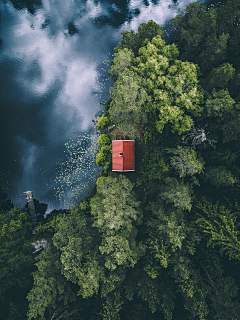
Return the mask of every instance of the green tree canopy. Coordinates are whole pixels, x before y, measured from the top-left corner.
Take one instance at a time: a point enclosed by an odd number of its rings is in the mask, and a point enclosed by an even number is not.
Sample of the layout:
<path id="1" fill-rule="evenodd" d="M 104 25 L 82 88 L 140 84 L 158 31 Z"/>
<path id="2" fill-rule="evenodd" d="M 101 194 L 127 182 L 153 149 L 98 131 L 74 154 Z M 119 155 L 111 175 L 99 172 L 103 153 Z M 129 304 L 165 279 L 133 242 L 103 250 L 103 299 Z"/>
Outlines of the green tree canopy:
<path id="1" fill-rule="evenodd" d="M 222 166 L 214 167 L 208 166 L 205 171 L 204 175 L 202 177 L 204 181 L 208 181 L 211 184 L 217 187 L 218 189 L 223 186 L 231 186 L 239 180 L 232 175 L 231 171 L 226 169 L 226 166 Z"/>
<path id="2" fill-rule="evenodd" d="M 123 175 L 119 175 L 117 178 L 109 177 L 102 177 L 97 180 L 97 193 L 91 200 L 90 204 L 91 208 L 91 213 L 95 219 L 94 226 L 98 228 L 102 236 L 102 244 L 99 248 L 105 259 L 105 267 L 111 270 L 115 270 L 118 265 L 123 265 L 127 267 L 135 265 L 140 256 L 144 254 L 144 247 L 141 242 L 137 245 L 135 239 L 137 234 L 137 230 L 133 223 L 137 220 L 137 224 L 141 224 L 142 214 L 139 208 L 140 202 L 136 200 L 132 193 L 133 185 L 130 180 Z"/>
<path id="3" fill-rule="evenodd" d="M 113 81 L 116 81 L 123 71 L 127 69 L 132 65 L 133 61 L 134 54 L 133 54 L 132 50 L 125 48 L 121 50 L 120 50 L 114 54 L 114 60 L 110 61 L 111 68 L 108 73 L 108 75 L 112 77 Z"/>
<path id="4" fill-rule="evenodd" d="M 105 302 L 103 306 L 103 310 L 101 313 L 102 319 L 105 320 L 110 320 L 108 319 L 115 320 L 120 320 L 120 318 L 119 311 L 123 308 L 121 307 L 122 303 L 123 303 L 119 292 L 116 292 L 112 293 L 106 297 Z"/>
<path id="5" fill-rule="evenodd" d="M 174 281 L 177 285 L 176 291 L 182 294 L 185 301 L 185 308 L 190 312 L 191 316 L 198 316 L 202 319 L 209 313 L 205 299 L 207 294 L 206 285 L 203 284 L 199 271 L 195 268 L 193 262 L 189 257 L 188 252 L 193 256 L 195 249 L 192 247 L 198 238 L 196 229 L 194 225 L 186 220 L 183 210 L 175 208 L 172 206 L 164 206 L 158 202 L 150 202 L 150 206 L 148 209 L 152 210 L 154 217 L 148 223 L 149 240 L 148 241 L 150 251 L 156 260 L 155 263 L 149 265 L 144 270 L 154 279 L 164 271 L 157 269 L 156 262 L 159 263 L 163 268 L 167 268 L 172 271 L 167 274 L 172 276 L 168 281 L 169 284 L 174 278 Z M 168 307 L 170 309 L 170 302 Z"/>
<path id="6" fill-rule="evenodd" d="M 209 88 L 209 90 L 216 88 L 226 89 L 228 86 L 228 81 L 234 78 L 235 73 L 235 69 L 232 65 L 227 62 L 228 63 L 224 63 L 218 67 L 217 68 L 213 68 L 210 73 Z"/>
<path id="7" fill-rule="evenodd" d="M 204 168 L 205 162 L 203 159 L 197 159 L 197 154 L 195 150 L 191 149 L 188 147 L 177 146 L 177 148 L 173 149 L 168 149 L 168 153 L 173 153 L 175 155 L 171 157 L 171 162 L 170 162 L 172 166 L 176 171 L 181 179 L 187 175 L 191 175 L 191 176 L 197 173 L 201 173 L 202 172 Z"/>
<path id="8" fill-rule="evenodd" d="M 105 172 L 108 170 L 112 160 L 112 148 L 111 141 L 108 135 L 106 134 L 100 134 L 98 140 L 98 144 L 99 144 L 101 148 L 97 154 L 96 157 L 95 161 L 98 166 L 102 166 L 103 167 L 103 171 Z"/>
<path id="9" fill-rule="evenodd" d="M 231 141 L 236 141 L 240 139 L 240 116 L 239 112 L 240 108 L 240 103 L 239 103 L 234 106 L 236 107 L 225 115 L 224 120 L 220 125 L 221 129 L 223 132 L 223 143 Z"/>
<path id="10" fill-rule="evenodd" d="M 55 320 L 63 318 L 68 319 L 73 319 L 69 316 L 79 313 L 80 305 L 78 309 L 74 308 L 68 312 L 69 307 L 72 302 L 76 301 L 76 291 L 61 273 L 61 263 L 59 259 L 60 253 L 53 247 L 48 247 L 36 258 L 37 262 L 36 263 L 38 270 L 33 273 L 34 282 L 33 287 L 27 296 L 29 302 L 28 319 L 46 319 L 47 315 L 49 320 Z"/>
<path id="11" fill-rule="evenodd" d="M 108 72 L 115 79 L 117 79 L 110 90 L 111 98 L 109 113 L 113 121 L 117 123 L 126 134 L 132 139 L 138 136 L 137 126 L 141 121 L 146 121 L 146 116 L 151 112 L 157 112 L 156 129 L 160 134 L 166 124 L 170 123 L 173 131 L 180 133 L 190 130 L 193 124 L 192 116 L 200 116 L 202 109 L 201 105 L 203 98 L 203 93 L 198 84 L 198 76 L 199 70 L 198 66 L 192 63 L 176 60 L 179 53 L 175 44 L 170 45 L 166 45 L 160 34 L 147 41 L 147 39 L 139 50 L 139 55 L 134 59 L 133 54 L 129 49 L 118 49 L 117 53 L 111 65 L 113 69 Z"/>
<path id="12" fill-rule="evenodd" d="M 79 293 L 85 298 L 91 297 L 93 294 L 98 293 L 99 288 L 99 284 L 103 276 L 103 269 L 99 263 L 98 257 L 99 255 L 99 249 L 97 245 L 99 238 L 97 233 L 91 226 L 91 221 L 82 213 L 78 213 L 73 211 L 71 215 L 65 217 L 60 220 L 57 226 L 56 232 L 53 237 L 53 242 L 56 247 L 61 250 L 61 254 L 60 258 L 62 265 L 62 274 L 70 281 L 78 284 L 80 288 Z"/>
<path id="13" fill-rule="evenodd" d="M 184 182 L 173 177 L 167 177 L 164 179 L 164 183 L 160 186 L 159 191 L 159 197 L 166 203 L 170 203 L 174 204 L 174 206 L 181 209 L 190 211 L 192 206 L 191 202 L 192 200 L 191 195 L 193 192 L 192 187 L 188 184 L 184 184 Z"/>
<path id="14" fill-rule="evenodd" d="M 0 272 L 1 276 L 0 281 L 0 297 L 3 298 L 6 291 L 12 287 L 25 287 L 25 285 L 29 285 L 29 279 L 26 273 L 32 265 L 33 261 L 32 253 L 34 248 L 30 242 L 31 228 L 32 227 L 29 215 L 27 212 L 22 211 L 18 206 L 9 211 L 0 215 Z"/>
<path id="15" fill-rule="evenodd" d="M 205 103 L 207 115 L 209 116 L 216 117 L 222 117 L 228 113 L 232 110 L 235 104 L 235 103 L 234 99 L 232 99 L 227 89 L 225 90 L 223 89 L 219 91 L 216 91 L 214 87 L 211 94 L 208 94 L 208 98 Z"/>
<path id="16" fill-rule="evenodd" d="M 143 80 L 133 72 L 131 70 L 125 69 L 118 78 L 114 85 L 110 90 L 111 100 L 109 111 L 111 119 L 114 124 L 120 125 L 122 131 L 126 133 L 130 139 L 134 139 L 137 135 L 139 138 L 139 134 L 137 128 L 137 123 L 139 123 L 143 115 L 142 111 L 142 107 L 145 102 L 147 98 L 147 94 L 142 85 Z"/>
<path id="17" fill-rule="evenodd" d="M 151 230 L 152 236 L 155 232 L 158 244 L 160 244 L 161 240 L 165 239 L 165 243 L 167 243 L 171 247 L 171 251 L 175 252 L 177 248 L 182 249 L 182 241 L 186 238 L 186 234 L 185 225 L 183 217 L 183 211 L 172 206 L 169 207 L 159 204 L 159 202 L 150 202 L 150 208 L 155 218 L 150 220 L 147 224 Z M 152 244 L 155 242 L 153 240 Z M 151 239 L 154 240 L 154 237 Z"/>
<path id="18" fill-rule="evenodd" d="M 228 277 L 224 278 L 222 277 L 211 283 L 210 300 L 211 301 L 210 306 L 210 311 L 209 315 L 213 320 L 217 319 L 221 320 L 226 319 L 240 319 L 240 304 L 236 299 L 238 296 L 238 291 L 239 289 L 232 277 Z"/>
<path id="19" fill-rule="evenodd" d="M 2 245 L 7 242 L 14 240 L 22 239 L 28 234 L 31 229 L 31 224 L 29 215 L 26 211 L 22 211 L 19 207 L 15 207 L 15 208 L 11 210 L 4 214 L 0 214 L 0 245 Z"/>
<path id="20" fill-rule="evenodd" d="M 125 295 L 128 300 L 132 300 L 134 296 L 140 297 L 142 301 L 148 305 L 152 313 L 154 313 L 159 309 L 163 314 L 165 319 L 169 320 L 173 319 L 172 315 L 175 303 L 174 302 L 175 295 L 173 286 L 171 280 L 166 273 L 162 273 L 158 278 L 154 279 L 149 276 L 146 272 L 141 270 L 138 266 L 131 271 L 131 275 L 129 278 L 129 280 L 124 283 Z"/>
<path id="21" fill-rule="evenodd" d="M 135 35 L 135 33 L 133 30 L 127 31 L 125 31 L 121 33 L 123 37 L 122 38 L 121 42 L 119 44 L 114 50 L 116 52 L 125 48 L 132 50 L 135 56 L 137 56 L 139 48 L 143 45 L 145 41 L 151 41 L 153 37 L 157 36 L 158 35 L 163 36 L 163 31 L 162 27 L 161 27 L 152 20 L 151 20 L 147 22 L 149 23 L 143 23 L 138 27 L 138 31 Z"/>
<path id="22" fill-rule="evenodd" d="M 181 56 L 183 61 L 192 61 L 198 64 L 202 72 L 208 71 L 213 67 L 217 66 L 226 59 L 226 54 L 227 42 L 229 38 L 229 34 L 219 28 L 218 25 L 221 24 L 218 20 L 216 7 L 208 9 L 204 3 L 200 3 L 190 3 L 184 10 L 178 9 L 179 14 L 174 18 L 169 20 L 168 24 L 166 25 L 166 29 L 169 30 L 175 29 L 174 33 L 177 38 L 175 42 L 180 50 Z"/>
<path id="23" fill-rule="evenodd" d="M 197 213 L 197 215 L 201 217 L 197 219 L 196 222 L 203 230 L 203 232 L 209 234 L 208 242 L 207 246 L 211 246 L 214 248 L 216 245 L 220 247 L 220 252 L 221 256 L 224 252 L 231 258 L 240 259 L 240 251 L 239 230 L 239 223 L 237 220 L 239 213 L 237 212 L 232 212 L 224 207 L 223 205 L 219 205 L 219 201 L 217 201 L 215 205 L 203 198 L 203 202 L 199 202 L 194 206 L 202 212 L 205 215 Z"/>

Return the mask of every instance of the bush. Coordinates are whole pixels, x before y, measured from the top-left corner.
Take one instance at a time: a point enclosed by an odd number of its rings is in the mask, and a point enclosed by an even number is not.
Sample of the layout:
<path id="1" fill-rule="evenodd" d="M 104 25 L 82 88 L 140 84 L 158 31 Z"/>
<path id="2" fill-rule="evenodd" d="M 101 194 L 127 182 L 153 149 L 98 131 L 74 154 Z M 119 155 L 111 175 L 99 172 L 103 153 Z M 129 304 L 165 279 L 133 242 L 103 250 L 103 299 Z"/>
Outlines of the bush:
<path id="1" fill-rule="evenodd" d="M 111 161 L 111 150 L 112 152 L 111 146 L 105 146 L 101 148 L 98 153 L 96 157 L 95 162 L 98 166 L 104 166 Z"/>
<path id="2" fill-rule="evenodd" d="M 111 141 L 108 135 L 106 134 L 100 134 L 99 138 L 98 139 L 98 144 L 102 147 L 111 145 Z"/>
<path id="3" fill-rule="evenodd" d="M 97 119 L 97 124 L 96 122 L 97 130 L 98 130 L 102 132 L 103 131 L 108 129 L 106 128 L 110 125 L 110 121 L 104 113 L 102 116 Z"/>

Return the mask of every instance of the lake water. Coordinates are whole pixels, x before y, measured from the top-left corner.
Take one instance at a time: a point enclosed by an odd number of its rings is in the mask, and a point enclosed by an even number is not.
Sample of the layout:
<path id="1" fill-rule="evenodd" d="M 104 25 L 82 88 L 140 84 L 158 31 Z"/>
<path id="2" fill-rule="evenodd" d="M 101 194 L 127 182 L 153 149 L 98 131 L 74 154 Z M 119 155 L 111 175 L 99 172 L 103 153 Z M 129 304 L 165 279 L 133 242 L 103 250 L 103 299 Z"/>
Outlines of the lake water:
<path id="1" fill-rule="evenodd" d="M 71 204 L 76 194 L 84 195 L 88 185 L 87 180 L 96 181 L 98 168 L 93 162 L 96 151 L 97 134 L 93 122 L 104 107 L 103 103 L 109 98 L 109 89 L 111 82 L 106 75 L 109 68 L 108 62 L 113 58 L 113 48 L 122 40 L 120 32 L 132 29 L 136 32 L 139 25 L 152 19 L 163 27 L 167 21 L 175 16 L 178 8 L 184 9 L 188 4 L 195 1 L 143 1 L 138 0 L 126 1 L 119 0 L 111 1 L 44 0 L 37 3 L 34 9 L 29 10 L 15 1 L 15 6 L 9 1 L 0 4 L 1 12 L 1 40 L 0 73 L 1 77 L 0 96 L 1 101 L 0 116 L 1 125 L 0 160 L 1 185 L 15 204 L 23 207 L 26 202 L 22 192 L 32 190 L 36 199 L 48 204 L 48 213 L 52 210 L 67 207 Z"/>

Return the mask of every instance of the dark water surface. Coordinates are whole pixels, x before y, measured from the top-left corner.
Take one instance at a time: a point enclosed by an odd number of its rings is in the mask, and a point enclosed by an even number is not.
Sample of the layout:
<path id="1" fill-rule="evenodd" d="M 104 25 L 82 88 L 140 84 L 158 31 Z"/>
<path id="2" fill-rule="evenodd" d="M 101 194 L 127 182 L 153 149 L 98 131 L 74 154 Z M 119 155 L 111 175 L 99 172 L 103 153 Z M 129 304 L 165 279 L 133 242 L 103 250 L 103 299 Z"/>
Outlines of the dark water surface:
<path id="1" fill-rule="evenodd" d="M 101 103 L 108 99 L 111 82 L 107 77 L 108 61 L 112 59 L 113 49 L 121 40 L 120 32 L 132 29 L 136 32 L 139 25 L 152 19 L 163 27 L 168 20 L 174 17 L 179 7 L 183 9 L 190 3 L 196 1 L 184 0 L 175 2 L 171 0 L 155 1 L 134 0 L 130 1 L 102 1 L 44 0 L 40 1 L 6 1 L 0 4 L 1 12 L 1 40 L 0 73 L 1 77 L 0 96 L 0 119 L 1 123 L 0 160 L 1 185 L 15 204 L 23 207 L 26 202 L 22 193 L 27 190 L 33 190 L 35 199 L 48 204 L 48 211 L 65 207 L 71 204 L 76 194 L 83 195 L 87 188 L 87 178 L 96 181 L 98 168 L 93 162 L 96 151 L 97 135 L 92 121 L 104 107 Z"/>

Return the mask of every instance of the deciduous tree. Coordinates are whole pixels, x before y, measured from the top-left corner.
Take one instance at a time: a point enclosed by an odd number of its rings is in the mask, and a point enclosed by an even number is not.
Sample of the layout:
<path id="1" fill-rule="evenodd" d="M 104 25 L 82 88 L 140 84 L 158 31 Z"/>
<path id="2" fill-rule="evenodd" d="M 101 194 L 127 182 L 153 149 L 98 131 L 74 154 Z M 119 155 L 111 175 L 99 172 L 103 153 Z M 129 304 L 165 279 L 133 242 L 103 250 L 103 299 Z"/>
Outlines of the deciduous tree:
<path id="1" fill-rule="evenodd" d="M 214 117 L 219 117 L 221 118 L 233 109 L 235 103 L 234 99 L 232 99 L 228 91 L 228 89 L 217 91 L 216 91 L 214 87 L 211 94 L 208 94 L 208 100 L 207 98 L 205 104 L 207 115 L 207 116 Z"/>
<path id="2" fill-rule="evenodd" d="M 56 247 L 61 250 L 61 255 L 60 259 L 62 264 L 62 271 L 64 276 L 70 281 L 76 284 L 76 283 L 80 286 L 79 294 L 86 298 L 90 297 L 94 294 L 97 294 L 99 289 L 99 283 L 104 275 L 103 270 L 99 261 L 99 251 L 98 244 L 100 240 L 97 231 L 91 227 L 91 221 L 82 213 L 73 212 L 72 215 L 61 219 L 57 226 L 56 232 L 53 238 L 53 242 Z"/>
<path id="3" fill-rule="evenodd" d="M 65 319 L 72 319 L 71 315 L 76 315 L 81 308 L 81 306 L 75 307 L 71 310 L 69 310 L 70 304 L 76 300 L 76 288 L 73 290 L 71 283 L 68 283 L 65 277 L 61 273 L 61 268 L 60 255 L 54 247 L 48 247 L 36 258 L 37 262 L 36 263 L 38 270 L 33 273 L 34 282 L 33 287 L 27 296 L 29 303 L 29 307 L 27 315 L 29 320 L 34 319 L 46 319 L 57 320 L 62 318 Z"/>
<path id="4" fill-rule="evenodd" d="M 120 320 L 120 317 L 119 312 L 122 308 L 122 301 L 121 296 L 119 292 L 114 292 L 107 296 L 103 305 L 103 309 L 101 313 L 102 319 L 105 320 Z"/>
<path id="5" fill-rule="evenodd" d="M 130 70 L 124 69 L 120 75 L 112 88 L 110 88 L 111 101 L 109 111 L 111 118 L 112 123 L 119 125 L 122 131 L 128 135 L 130 139 L 134 139 L 136 137 L 140 137 L 137 126 L 141 119 L 144 115 L 142 111 L 142 107 L 145 102 L 147 98 L 147 94 L 145 90 L 142 85 L 143 80 L 137 74 Z"/>
<path id="6" fill-rule="evenodd" d="M 228 86 L 228 81 L 234 78 L 235 73 L 235 69 L 232 65 L 227 62 L 228 63 L 224 63 L 218 67 L 211 70 L 209 77 L 210 77 L 209 82 L 209 90 L 216 88 L 226 89 Z"/>
<path id="7" fill-rule="evenodd" d="M 164 184 L 161 185 L 159 189 L 159 197 L 166 203 L 172 203 L 177 208 L 190 211 L 192 206 L 191 202 L 192 202 L 191 194 L 193 193 L 192 187 L 188 184 L 184 184 L 184 182 L 176 178 L 170 177 L 166 177 L 164 180 Z"/>
<path id="8" fill-rule="evenodd" d="M 110 62 L 111 68 L 108 73 L 109 76 L 111 76 L 112 80 L 115 82 L 122 73 L 132 65 L 133 61 L 134 54 L 132 50 L 125 48 L 121 49 L 123 50 L 118 50 L 114 55 L 114 60 L 113 60 Z"/>
<path id="9" fill-rule="evenodd" d="M 188 147 L 176 146 L 178 147 L 174 149 L 168 149 L 168 153 L 173 153 L 175 155 L 171 157 L 171 162 L 170 162 L 172 166 L 176 171 L 180 177 L 181 178 L 185 177 L 187 175 L 194 175 L 194 174 L 203 172 L 205 161 L 202 159 L 198 159 L 197 157 L 197 153 L 193 150 Z"/>
<path id="10" fill-rule="evenodd" d="M 146 91 L 151 99 L 144 109 L 148 112 L 156 109 L 158 112 L 158 119 L 156 122 L 156 129 L 161 133 L 166 123 L 170 123 L 173 131 L 177 131 L 179 134 L 190 129 L 193 124 L 192 115 L 200 115 L 202 108 L 200 107 L 203 97 L 203 93 L 198 85 L 197 75 L 199 70 L 198 66 L 191 63 L 181 61 L 176 59 L 179 53 L 175 44 L 166 46 L 165 42 L 160 36 L 156 36 L 149 42 L 139 50 L 139 54 L 134 65 L 131 69 L 138 73 L 142 77 L 147 79 L 145 86 Z"/>
<path id="11" fill-rule="evenodd" d="M 240 103 L 239 103 L 235 105 L 235 108 L 225 115 L 224 120 L 222 124 L 220 124 L 220 128 L 222 129 L 223 133 L 223 143 L 225 143 L 231 141 L 238 141 L 236 140 L 240 139 L 240 111 L 239 113 L 240 107 Z"/>
<path id="12" fill-rule="evenodd" d="M 0 297 L 3 298 L 6 293 L 6 291 L 13 287 L 24 287 L 29 284 L 30 269 L 33 264 L 33 259 L 32 252 L 35 250 L 30 241 L 31 231 L 31 223 L 29 214 L 25 211 L 25 212 L 18 207 L 16 207 L 7 212 L 0 214 L 0 271 L 1 275 L 0 284 Z"/>
<path id="13" fill-rule="evenodd" d="M 97 180 L 97 194 L 92 198 L 90 203 L 91 209 L 91 213 L 95 218 L 94 226 L 98 228 L 102 237 L 102 244 L 99 248 L 105 259 L 105 267 L 111 270 L 115 270 L 119 264 L 127 267 L 135 265 L 140 256 L 144 254 L 144 247 L 141 241 L 137 245 L 135 239 L 137 234 L 137 230 L 134 224 L 141 224 L 142 214 L 141 210 L 139 210 L 140 202 L 136 200 L 132 192 L 133 185 L 129 179 L 122 175 L 120 175 L 116 178 L 108 177 L 102 177 Z"/>
<path id="14" fill-rule="evenodd" d="M 182 241 L 186 238 L 186 234 L 185 225 L 183 217 L 183 211 L 180 209 L 174 208 L 174 206 L 167 207 L 158 202 L 150 202 L 149 205 L 151 210 L 154 215 L 154 219 L 151 219 L 147 224 L 150 229 L 149 230 L 151 235 L 151 239 L 152 248 L 155 248 L 158 259 L 160 259 L 160 250 L 162 251 L 164 247 L 163 242 L 169 247 L 170 247 L 172 252 L 175 252 L 178 248 L 182 250 Z M 167 262 L 166 264 L 160 263 L 165 267 L 167 266 Z"/>
<path id="15" fill-rule="evenodd" d="M 203 99 L 203 92 L 198 84 L 198 76 L 199 70 L 198 66 L 188 62 L 183 62 L 176 59 L 179 53 L 175 44 L 165 46 L 165 42 L 159 34 L 149 40 L 145 40 L 139 50 L 139 55 L 134 59 L 131 51 L 125 47 L 124 49 L 118 49 L 114 59 L 111 63 L 112 67 L 109 73 L 116 80 L 110 90 L 111 96 L 111 105 L 109 112 L 112 118 L 131 139 L 139 136 L 137 129 L 137 124 L 146 121 L 148 113 L 157 111 L 157 119 L 155 124 L 157 131 L 162 132 L 165 125 L 169 122 L 173 131 L 180 133 L 190 130 L 193 124 L 192 116 L 199 116 L 202 110 L 201 103 Z"/>
<path id="16" fill-rule="evenodd" d="M 115 53 L 124 48 L 127 48 L 132 50 L 135 56 L 138 56 L 138 51 L 140 47 L 144 44 L 144 41 L 151 41 L 153 37 L 157 36 L 158 35 L 163 36 L 163 29 L 156 23 L 152 20 L 148 21 L 148 23 L 143 23 L 138 27 L 138 31 L 135 35 L 135 33 L 133 30 L 127 31 L 122 32 L 122 39 L 118 46 L 114 49 Z"/>

